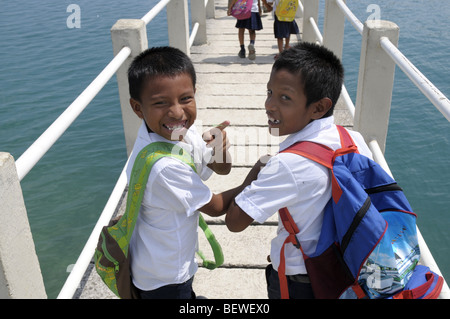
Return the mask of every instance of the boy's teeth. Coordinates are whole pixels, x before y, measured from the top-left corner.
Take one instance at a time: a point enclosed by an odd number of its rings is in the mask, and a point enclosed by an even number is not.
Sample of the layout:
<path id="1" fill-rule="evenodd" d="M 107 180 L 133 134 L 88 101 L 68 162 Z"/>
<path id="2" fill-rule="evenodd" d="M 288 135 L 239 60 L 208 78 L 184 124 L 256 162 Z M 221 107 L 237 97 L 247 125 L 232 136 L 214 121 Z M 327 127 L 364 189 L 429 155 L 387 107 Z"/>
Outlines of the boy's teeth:
<path id="1" fill-rule="evenodd" d="M 269 121 L 275 124 L 279 124 L 280 122 L 280 121 L 275 119 L 271 117 L 269 117 Z"/>
<path id="2" fill-rule="evenodd" d="M 165 124 L 164 126 L 168 129 L 172 131 L 178 129 L 184 128 L 185 124 L 185 122 L 181 123 L 175 125 L 171 125 L 171 126 Z"/>

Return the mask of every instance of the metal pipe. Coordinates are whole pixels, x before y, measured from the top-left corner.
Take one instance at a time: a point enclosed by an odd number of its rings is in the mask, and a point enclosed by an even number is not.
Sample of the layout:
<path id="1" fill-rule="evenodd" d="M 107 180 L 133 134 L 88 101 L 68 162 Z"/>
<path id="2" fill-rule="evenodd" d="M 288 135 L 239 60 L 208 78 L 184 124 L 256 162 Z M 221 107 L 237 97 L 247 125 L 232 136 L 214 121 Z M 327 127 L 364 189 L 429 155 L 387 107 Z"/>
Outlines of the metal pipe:
<path id="1" fill-rule="evenodd" d="M 146 25 L 166 6 L 170 1 L 171 0 L 161 0 L 158 4 L 153 7 L 148 13 L 141 18 L 145 23 Z"/>
<path id="2" fill-rule="evenodd" d="M 419 89 L 447 119 L 450 122 L 450 100 L 438 89 L 413 65 L 387 37 L 381 37 L 380 42 L 381 46 L 384 50 Z"/>
<path id="3" fill-rule="evenodd" d="M 45 154 L 61 136 L 92 100 L 110 79 L 131 53 L 131 49 L 125 46 L 91 83 L 72 103 L 47 129 L 18 159 L 16 162 L 17 173 L 21 181 L 35 165 Z"/>
<path id="4" fill-rule="evenodd" d="M 361 23 L 357 17 L 353 14 L 345 3 L 341 0 L 337 0 L 336 3 L 337 3 L 339 7 L 346 16 L 351 23 L 358 32 L 362 35 L 363 31 L 363 23 Z"/>
<path id="5" fill-rule="evenodd" d="M 315 20 L 313 17 L 310 17 L 309 20 L 312 26 L 318 42 L 321 44 L 323 43 L 323 38 Z"/>
<path id="6" fill-rule="evenodd" d="M 199 28 L 199 24 L 200 23 L 196 22 L 193 27 L 191 33 L 189 40 L 189 47 L 191 47 L 192 46 L 194 41 Z"/>
<path id="7" fill-rule="evenodd" d="M 113 215 L 125 188 L 127 184 L 126 169 L 127 165 L 125 165 L 119 178 L 93 230 L 66 281 L 57 298 L 60 299 L 71 299 L 83 277 L 90 262 L 94 254 L 102 228 L 109 223 Z"/>

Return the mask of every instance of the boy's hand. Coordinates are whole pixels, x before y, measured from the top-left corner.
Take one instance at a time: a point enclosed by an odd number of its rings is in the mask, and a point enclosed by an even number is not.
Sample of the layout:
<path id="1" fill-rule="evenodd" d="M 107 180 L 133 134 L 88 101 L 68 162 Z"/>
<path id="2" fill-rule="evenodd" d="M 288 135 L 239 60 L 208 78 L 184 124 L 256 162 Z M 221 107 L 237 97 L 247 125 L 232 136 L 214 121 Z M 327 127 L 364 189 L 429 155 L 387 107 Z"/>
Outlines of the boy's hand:
<path id="1" fill-rule="evenodd" d="M 225 121 L 211 129 L 203 134 L 203 139 L 206 143 L 208 147 L 213 147 L 213 156 L 210 162 L 210 166 L 216 173 L 221 174 L 228 174 L 231 169 L 231 157 L 228 153 L 229 143 L 226 133 L 225 128 L 230 125 L 230 121 Z"/>
<path id="2" fill-rule="evenodd" d="M 225 142 L 226 138 L 226 131 L 224 131 L 225 128 L 230 125 L 230 121 L 225 121 L 220 124 L 205 132 L 202 136 L 207 145 L 211 145 L 216 139 L 220 140 L 220 137 L 222 137 L 222 141 Z M 216 144 L 215 142 L 214 145 Z"/>

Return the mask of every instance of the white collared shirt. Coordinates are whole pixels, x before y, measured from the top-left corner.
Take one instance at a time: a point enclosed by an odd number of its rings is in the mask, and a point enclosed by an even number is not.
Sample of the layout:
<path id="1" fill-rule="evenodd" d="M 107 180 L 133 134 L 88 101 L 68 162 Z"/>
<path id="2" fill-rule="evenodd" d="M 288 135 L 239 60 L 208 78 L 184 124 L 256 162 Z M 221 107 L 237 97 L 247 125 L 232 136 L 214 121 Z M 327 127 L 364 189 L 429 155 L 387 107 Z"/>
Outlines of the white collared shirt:
<path id="1" fill-rule="evenodd" d="M 169 157 L 162 158 L 155 163 L 150 173 L 135 229 L 130 244 L 131 270 L 134 284 L 142 290 L 153 290 L 165 285 L 185 282 L 194 275 L 198 267 L 195 259 L 198 237 L 198 209 L 211 201 L 212 193 L 202 181 L 207 179 L 213 172 L 206 166 L 211 156 L 211 150 L 206 145 L 194 125 L 188 130 L 183 142 L 175 142 L 167 140 L 155 133 L 148 133 L 145 123 L 142 123 L 127 168 L 127 176 L 129 181 L 131 170 L 136 156 L 142 148 L 153 142 L 168 142 L 178 145 L 193 155 L 196 168 L 198 173 L 194 172 L 188 165 L 176 159 Z"/>
<path id="2" fill-rule="evenodd" d="M 280 153 L 272 157 L 264 168 L 260 172 L 257 179 L 235 198 L 238 206 L 257 222 L 263 223 L 281 208 L 287 207 L 300 231 L 297 235 L 306 254 L 310 254 L 314 252 L 319 238 L 322 224 L 324 208 L 331 197 L 331 188 L 330 173 L 327 168 L 307 158 L 291 153 Z M 335 150 L 341 147 L 339 135 L 332 116 L 311 122 L 302 130 L 287 137 L 280 145 L 280 152 L 298 141 L 309 141 L 323 144 Z M 286 270 L 286 275 L 305 274 L 306 270 L 300 250 L 290 244 L 285 246 Z M 270 255 L 273 266 L 277 271 L 280 261 L 280 254 L 281 248 L 288 234 L 279 219 L 277 235 L 272 241 Z M 371 153 L 360 134 L 353 131 L 349 131 L 361 154 L 372 158 Z"/>

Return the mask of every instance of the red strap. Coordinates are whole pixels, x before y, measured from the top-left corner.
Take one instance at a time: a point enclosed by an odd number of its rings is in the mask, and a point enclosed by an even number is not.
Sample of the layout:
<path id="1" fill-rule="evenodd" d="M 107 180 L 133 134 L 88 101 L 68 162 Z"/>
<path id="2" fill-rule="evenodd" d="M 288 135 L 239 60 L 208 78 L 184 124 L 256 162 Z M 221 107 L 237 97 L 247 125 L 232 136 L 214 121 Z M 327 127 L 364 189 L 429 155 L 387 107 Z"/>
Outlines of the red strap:
<path id="1" fill-rule="evenodd" d="M 282 246 L 280 254 L 280 264 L 278 268 L 278 274 L 280 285 L 280 289 L 281 299 L 289 299 L 289 294 L 286 275 L 285 274 L 285 256 L 284 252 L 285 244 L 293 241 L 292 236 L 293 235 L 289 235 L 286 239 Z"/>
<path id="2" fill-rule="evenodd" d="M 393 296 L 393 299 L 418 299 L 425 295 L 425 294 L 429 289 L 433 283 L 433 282 L 435 278 L 435 274 L 430 272 L 427 272 L 425 276 L 427 281 L 423 284 L 417 287 L 410 290 L 404 290 L 397 294 Z M 439 290 L 440 291 L 441 286 L 442 288 L 443 281 L 441 277 L 439 277 L 438 280 L 435 290 Z M 431 299 L 437 297 L 433 294 L 429 296 L 424 299 Z"/>
<path id="3" fill-rule="evenodd" d="M 289 235 L 285 240 L 282 246 L 280 253 L 280 264 L 278 268 L 278 275 L 280 283 L 280 287 L 281 299 L 289 299 L 289 294 L 286 275 L 285 274 L 285 245 L 288 243 L 292 243 L 296 248 L 300 249 L 302 253 L 304 258 L 308 257 L 305 255 L 296 235 L 299 231 L 299 230 L 291 215 L 286 207 L 279 210 L 279 215 L 284 227 L 289 234 Z"/>
<path id="4" fill-rule="evenodd" d="M 356 281 L 351 287 L 352 289 L 356 295 L 358 299 L 364 299 L 368 297 L 360 285 Z"/>
<path id="5" fill-rule="evenodd" d="M 341 148 L 349 148 L 355 145 L 355 144 L 352 138 L 348 132 L 345 128 L 339 125 L 336 125 L 337 128 L 340 135 Z"/>
<path id="6" fill-rule="evenodd" d="M 293 220 L 292 216 L 291 216 L 289 211 L 286 207 L 279 209 L 279 215 L 284 227 L 288 233 L 294 235 L 300 232 L 296 224 Z"/>
<path id="7" fill-rule="evenodd" d="M 334 154 L 334 151 L 330 148 L 324 145 L 312 142 L 307 141 L 303 141 L 297 143 L 282 151 L 282 152 L 286 152 L 293 153 L 298 155 L 303 156 L 316 162 L 332 170 L 332 162 Z"/>
<path id="8" fill-rule="evenodd" d="M 336 125 L 340 136 L 341 148 L 335 151 L 324 145 L 312 142 L 306 141 L 299 142 L 282 151 L 296 154 L 308 158 L 330 169 L 332 173 L 332 194 L 333 200 L 337 203 L 342 195 L 342 191 L 335 177 L 333 170 L 333 164 L 336 157 L 355 152 L 358 153 L 357 147 L 347 130 L 343 126 Z"/>

